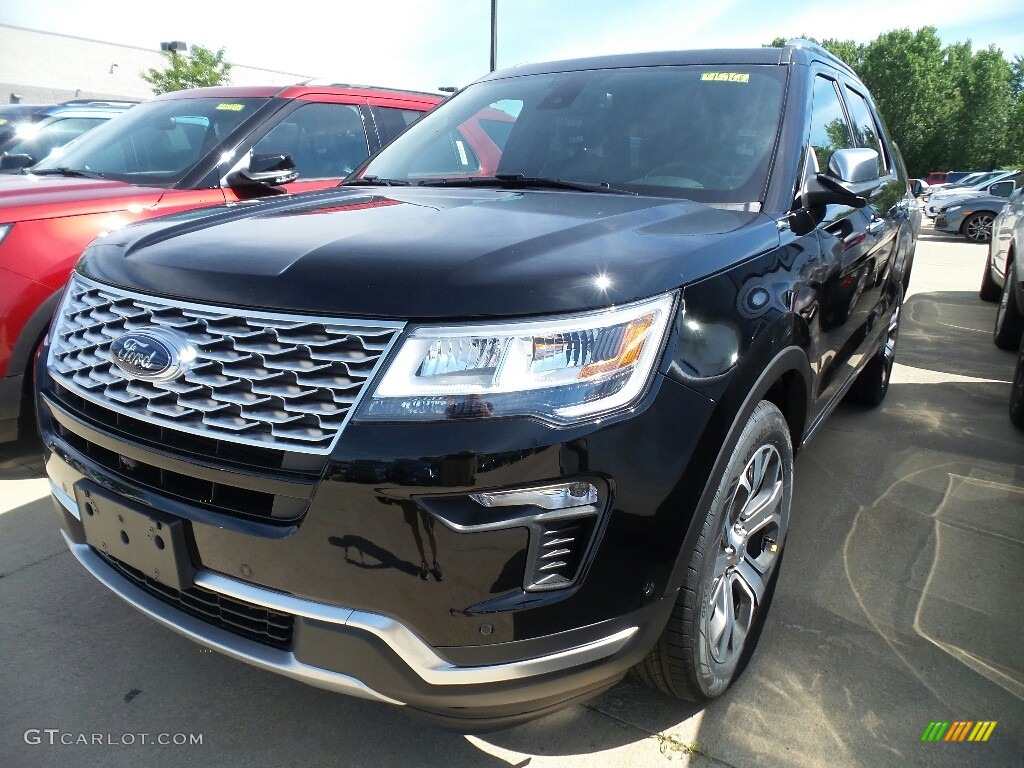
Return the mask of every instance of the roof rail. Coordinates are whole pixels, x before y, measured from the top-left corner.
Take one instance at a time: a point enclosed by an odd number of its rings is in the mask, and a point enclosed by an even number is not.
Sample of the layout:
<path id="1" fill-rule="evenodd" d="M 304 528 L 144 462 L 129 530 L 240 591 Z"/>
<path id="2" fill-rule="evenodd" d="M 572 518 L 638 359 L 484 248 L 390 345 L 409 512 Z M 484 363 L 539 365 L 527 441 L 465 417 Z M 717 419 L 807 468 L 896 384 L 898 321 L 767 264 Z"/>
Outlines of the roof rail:
<path id="1" fill-rule="evenodd" d="M 330 87 L 350 89 L 369 90 L 384 91 L 403 94 L 417 95 L 422 96 L 440 96 L 437 92 L 423 91 L 383 86 L 347 83 L 335 82 L 328 78 L 311 78 L 299 82 L 298 85 L 310 87 Z"/>
<path id="2" fill-rule="evenodd" d="M 60 103 L 60 105 L 88 106 L 91 105 L 109 105 L 113 106 L 130 105 L 141 103 L 139 100 L 119 99 L 72 99 Z"/>
<path id="3" fill-rule="evenodd" d="M 831 61 L 839 67 L 856 76 L 858 76 L 851 66 L 833 53 L 821 45 L 813 41 L 802 38 L 794 38 L 786 41 L 786 47 L 798 48 L 814 52 L 819 55 Z"/>

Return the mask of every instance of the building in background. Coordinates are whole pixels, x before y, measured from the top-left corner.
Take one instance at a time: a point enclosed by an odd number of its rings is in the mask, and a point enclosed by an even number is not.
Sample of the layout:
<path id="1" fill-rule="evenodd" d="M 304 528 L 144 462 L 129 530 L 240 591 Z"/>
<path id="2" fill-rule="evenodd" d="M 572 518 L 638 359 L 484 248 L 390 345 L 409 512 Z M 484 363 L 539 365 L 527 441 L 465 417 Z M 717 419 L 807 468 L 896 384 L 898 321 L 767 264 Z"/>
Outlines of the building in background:
<path id="1" fill-rule="evenodd" d="M 163 69 L 167 62 L 159 51 L 160 41 L 154 41 L 153 50 L 0 24 L 0 103 L 16 102 L 45 104 L 62 102 L 71 99 L 118 99 L 141 100 L 153 97 L 151 86 L 140 77 L 140 73 L 151 68 Z M 286 85 L 308 79 L 309 74 L 291 73 L 232 63 L 230 77 L 232 85 Z M 194 41 L 202 46 L 204 41 Z"/>

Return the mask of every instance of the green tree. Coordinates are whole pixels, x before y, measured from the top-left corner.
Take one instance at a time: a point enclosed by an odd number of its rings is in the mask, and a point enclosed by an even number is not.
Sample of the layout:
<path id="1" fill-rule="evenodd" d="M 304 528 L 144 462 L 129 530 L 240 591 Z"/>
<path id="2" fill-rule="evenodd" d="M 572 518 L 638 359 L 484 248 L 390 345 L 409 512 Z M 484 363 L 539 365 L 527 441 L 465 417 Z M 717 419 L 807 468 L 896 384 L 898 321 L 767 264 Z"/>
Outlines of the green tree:
<path id="1" fill-rule="evenodd" d="M 948 128 L 947 112 L 950 95 L 941 88 L 944 58 L 942 45 L 934 27 L 925 26 L 913 34 L 908 28 L 886 32 L 864 47 L 862 60 L 857 70 L 871 92 L 893 138 L 899 146 L 908 167 L 917 169 L 940 168 L 948 150 L 947 139 L 942 133 Z"/>
<path id="2" fill-rule="evenodd" d="M 892 30 L 861 46 L 853 41 L 826 40 L 819 43 L 851 66 L 869 88 L 893 139 L 898 144 L 911 176 L 921 176 L 932 170 L 981 169 L 1024 165 L 1024 59 L 1017 57 L 1012 65 L 995 46 L 972 53 L 971 41 L 954 43 L 943 47 L 934 27 L 926 26 L 914 32 L 908 29 Z M 784 38 L 774 38 L 772 46 L 784 45 Z"/>
<path id="3" fill-rule="evenodd" d="M 139 74 L 142 79 L 151 84 L 153 92 L 157 95 L 168 92 L 192 88 L 228 84 L 230 79 L 231 64 L 225 60 L 225 49 L 221 48 L 216 52 L 198 45 L 193 45 L 185 57 L 176 51 L 162 52 L 167 63 L 164 69 L 151 68 Z"/>
<path id="4" fill-rule="evenodd" d="M 971 61 L 967 86 L 963 94 L 963 102 L 960 120 L 971 128 L 964 138 L 963 149 L 967 168 L 997 168 L 1008 162 L 1015 151 L 1008 143 L 1009 120 L 1013 103 L 1012 89 L 1013 70 L 998 49 L 991 47 L 975 53 Z"/>

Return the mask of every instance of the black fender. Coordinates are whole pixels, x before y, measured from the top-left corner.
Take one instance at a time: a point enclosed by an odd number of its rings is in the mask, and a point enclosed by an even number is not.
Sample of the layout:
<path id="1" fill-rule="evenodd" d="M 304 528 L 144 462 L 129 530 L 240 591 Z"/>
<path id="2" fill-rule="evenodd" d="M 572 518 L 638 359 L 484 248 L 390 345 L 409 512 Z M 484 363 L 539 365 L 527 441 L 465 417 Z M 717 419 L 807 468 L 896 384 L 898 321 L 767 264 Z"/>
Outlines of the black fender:
<path id="1" fill-rule="evenodd" d="M 802 379 L 804 386 L 805 400 L 800 420 L 799 434 L 793 434 L 794 452 L 800 445 L 807 422 L 812 396 L 812 375 L 806 352 L 802 347 L 793 345 L 779 350 L 755 376 L 743 375 L 741 371 L 735 371 L 729 389 L 735 392 L 741 388 L 746 388 L 747 393 L 737 407 L 730 406 L 731 398 L 727 396 L 720 399 L 718 410 L 732 413 L 722 413 L 720 418 L 728 419 L 729 426 L 706 475 L 707 479 L 692 516 L 680 550 L 666 585 L 665 595 L 676 592 L 682 587 L 693 551 L 716 492 L 719 480 L 738 441 L 744 426 L 757 405 L 769 392 L 774 384 L 787 374 L 793 373 Z M 719 431 L 710 426 L 705 437 L 708 454 L 713 450 L 712 444 Z M 773 334 L 763 333 L 757 340 L 768 342 Z"/>

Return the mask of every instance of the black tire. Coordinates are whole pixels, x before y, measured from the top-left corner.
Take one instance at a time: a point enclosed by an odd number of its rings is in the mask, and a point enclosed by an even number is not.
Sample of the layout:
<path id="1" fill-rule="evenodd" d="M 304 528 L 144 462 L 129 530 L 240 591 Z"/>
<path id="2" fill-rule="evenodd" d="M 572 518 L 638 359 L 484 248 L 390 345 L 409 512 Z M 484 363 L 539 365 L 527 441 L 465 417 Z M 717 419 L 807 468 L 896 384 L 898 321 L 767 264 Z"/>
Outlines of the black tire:
<path id="1" fill-rule="evenodd" d="M 1000 286 L 992 279 L 991 272 L 992 263 L 991 248 L 986 262 L 979 292 L 980 298 L 985 301 L 994 302 L 1000 299 Z"/>
<path id="2" fill-rule="evenodd" d="M 996 316 L 993 335 L 996 346 L 1006 350 L 1016 350 L 1019 346 L 1024 328 L 1024 319 L 1017 301 L 1013 283 L 1014 279 L 1015 264 L 1009 263 Z"/>
<path id="3" fill-rule="evenodd" d="M 722 694 L 742 671 L 755 646 L 774 591 L 788 527 L 793 483 L 793 452 L 788 424 L 779 409 L 769 401 L 761 401 L 748 419 L 717 486 L 717 492 L 704 521 L 672 614 L 657 643 L 635 670 L 642 681 L 664 693 L 694 702 L 705 702 Z"/>
<path id="4" fill-rule="evenodd" d="M 992 227 L 995 216 L 992 212 L 982 211 L 973 214 L 965 220 L 961 228 L 961 232 L 968 242 L 980 244 L 985 244 L 990 242 L 992 237 Z"/>
<path id="5" fill-rule="evenodd" d="M 1018 357 L 1014 374 L 1009 407 L 1009 413 L 1011 421 L 1018 428 L 1024 430 L 1024 339 L 1022 339 L 1018 352 Z"/>
<path id="6" fill-rule="evenodd" d="M 898 338 L 899 325 L 902 314 L 902 305 L 903 291 L 899 290 L 894 310 L 889 320 L 883 345 L 858 375 L 846 396 L 849 401 L 863 405 L 876 406 L 883 401 L 888 391 Z"/>

